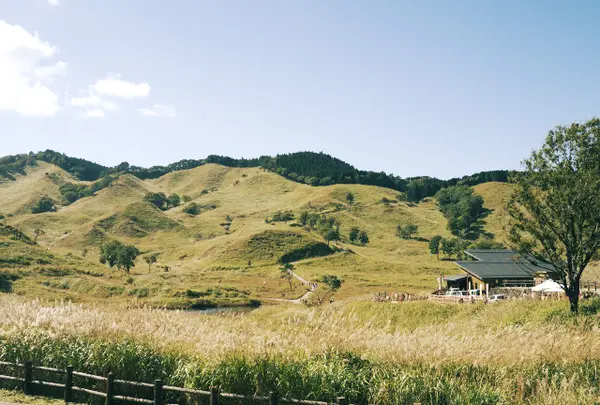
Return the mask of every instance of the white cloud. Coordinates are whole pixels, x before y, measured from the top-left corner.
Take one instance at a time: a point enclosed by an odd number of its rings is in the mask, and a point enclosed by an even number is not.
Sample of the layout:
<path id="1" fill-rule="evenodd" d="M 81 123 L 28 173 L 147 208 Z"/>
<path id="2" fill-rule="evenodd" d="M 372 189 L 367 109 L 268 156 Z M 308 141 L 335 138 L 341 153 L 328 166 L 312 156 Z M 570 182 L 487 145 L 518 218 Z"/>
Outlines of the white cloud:
<path id="1" fill-rule="evenodd" d="M 60 4 L 59 0 L 48 0 L 48 4 L 52 6 L 59 6 Z"/>
<path id="2" fill-rule="evenodd" d="M 93 110 L 88 110 L 84 112 L 83 117 L 86 118 L 101 118 L 105 116 L 105 112 L 103 110 L 99 109 L 91 109 Z"/>
<path id="3" fill-rule="evenodd" d="M 0 111 L 6 111 L 15 112 L 23 116 L 53 116 L 59 111 L 58 97 L 52 89 L 40 83 L 40 80 L 49 80 L 55 77 L 67 65 L 60 62 L 49 66 L 41 66 L 40 62 L 46 58 L 50 58 L 58 52 L 57 48 L 40 39 L 37 33 L 31 33 L 19 25 L 12 25 L 0 19 Z"/>
<path id="4" fill-rule="evenodd" d="M 34 74 L 35 78 L 41 81 L 47 81 L 51 82 L 58 76 L 64 74 L 66 67 L 67 63 L 63 61 L 59 61 L 52 65 L 42 66 L 35 69 Z"/>
<path id="5" fill-rule="evenodd" d="M 117 104 L 109 100 L 104 99 L 96 95 L 92 94 L 84 97 L 71 97 L 69 100 L 69 104 L 74 107 L 93 107 L 100 110 L 107 111 L 111 111 L 117 109 Z"/>
<path id="6" fill-rule="evenodd" d="M 176 113 L 175 107 L 171 105 L 154 104 L 151 109 L 147 108 L 137 110 L 140 114 L 149 117 L 175 117 Z"/>
<path id="7" fill-rule="evenodd" d="M 148 97 L 150 92 L 151 86 L 147 83 L 135 83 L 122 80 L 118 75 L 97 81 L 93 86 L 94 91 L 101 95 L 112 97 L 127 99 L 144 98 Z"/>

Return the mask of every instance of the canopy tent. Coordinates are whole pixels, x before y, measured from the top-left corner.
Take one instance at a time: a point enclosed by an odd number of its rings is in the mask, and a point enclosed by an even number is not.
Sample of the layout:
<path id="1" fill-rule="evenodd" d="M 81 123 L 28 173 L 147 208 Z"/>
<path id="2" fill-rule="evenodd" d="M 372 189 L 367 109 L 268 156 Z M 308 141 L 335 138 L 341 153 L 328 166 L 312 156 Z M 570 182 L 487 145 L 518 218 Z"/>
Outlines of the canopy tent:
<path id="1" fill-rule="evenodd" d="M 533 293 L 534 292 L 555 293 L 564 293 L 564 289 L 562 285 L 550 279 L 549 279 L 532 288 Z"/>

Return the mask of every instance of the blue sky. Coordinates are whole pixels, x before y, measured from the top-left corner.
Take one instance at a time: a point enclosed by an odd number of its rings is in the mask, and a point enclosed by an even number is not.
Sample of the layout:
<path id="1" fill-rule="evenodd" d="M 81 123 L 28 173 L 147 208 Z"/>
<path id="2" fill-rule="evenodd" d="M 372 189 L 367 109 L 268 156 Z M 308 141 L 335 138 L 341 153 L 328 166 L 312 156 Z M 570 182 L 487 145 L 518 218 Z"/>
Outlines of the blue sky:
<path id="1" fill-rule="evenodd" d="M 315 1 L 85 0 L 0 0 L 0 155 L 52 149 L 112 166 L 123 161 L 145 166 L 215 154 L 249 157 L 306 150 L 327 152 L 362 169 L 390 172 L 402 176 L 429 175 L 445 178 L 499 168 L 518 168 L 521 160 L 542 143 L 549 128 L 599 115 L 600 3 L 591 1 L 563 2 L 541 1 Z"/>

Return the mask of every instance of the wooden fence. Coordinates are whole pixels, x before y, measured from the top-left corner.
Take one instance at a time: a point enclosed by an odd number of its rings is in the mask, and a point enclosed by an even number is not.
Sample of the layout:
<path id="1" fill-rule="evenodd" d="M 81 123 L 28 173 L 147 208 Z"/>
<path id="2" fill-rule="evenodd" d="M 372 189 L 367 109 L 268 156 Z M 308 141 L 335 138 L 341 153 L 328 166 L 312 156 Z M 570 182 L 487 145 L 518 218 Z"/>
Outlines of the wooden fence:
<path id="1" fill-rule="evenodd" d="M 580 284 L 580 290 L 584 290 L 597 292 L 600 285 L 597 281 L 581 281 Z"/>
<path id="2" fill-rule="evenodd" d="M 429 301 L 445 303 L 469 303 L 472 301 L 484 301 L 486 296 L 478 296 L 474 295 L 468 296 L 460 296 L 440 295 L 432 294 L 428 297 Z"/>
<path id="3" fill-rule="evenodd" d="M 65 403 L 73 403 L 74 393 L 104 399 L 105 405 L 114 405 L 118 402 L 128 402 L 141 404 L 162 405 L 172 405 L 165 400 L 167 393 L 171 393 L 208 399 L 209 405 L 219 405 L 222 399 L 227 399 L 262 402 L 271 405 L 287 404 L 310 405 L 331 405 L 329 402 L 280 398 L 276 393 L 272 392 L 267 396 L 251 396 L 220 392 L 217 387 L 212 387 L 207 391 L 164 385 L 161 380 L 155 380 L 154 384 L 116 379 L 112 372 L 105 377 L 75 371 L 71 365 L 64 370 L 50 367 L 34 366 L 32 362 L 28 361 L 22 364 L 6 362 L 0 362 L 0 367 L 4 369 L 9 368 L 13 369 L 13 375 L 7 374 L 0 374 L 0 381 L 10 381 L 20 384 L 25 394 L 30 395 L 34 393 L 34 387 L 47 387 L 63 391 Z M 140 398 L 136 396 L 117 395 L 117 386 L 142 387 L 152 392 L 152 398 Z M 81 387 L 74 384 L 74 377 L 87 379 L 104 386 L 104 390 L 100 391 Z M 41 372 L 56 375 L 62 379 L 61 383 L 36 379 L 33 372 Z M 337 397 L 335 404 L 342 405 L 348 405 L 345 397 Z"/>

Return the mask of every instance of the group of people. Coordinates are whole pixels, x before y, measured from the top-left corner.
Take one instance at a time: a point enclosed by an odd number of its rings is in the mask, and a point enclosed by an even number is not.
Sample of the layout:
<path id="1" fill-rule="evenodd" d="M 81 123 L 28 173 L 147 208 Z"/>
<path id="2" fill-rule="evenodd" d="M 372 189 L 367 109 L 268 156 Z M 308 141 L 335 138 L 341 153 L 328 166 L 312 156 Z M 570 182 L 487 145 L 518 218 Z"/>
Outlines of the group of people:
<path id="1" fill-rule="evenodd" d="M 406 293 L 402 293 L 394 292 L 391 296 L 386 292 L 382 292 L 384 293 L 374 293 L 373 298 L 374 301 L 377 302 L 393 301 L 398 302 L 408 301 L 410 299 L 411 295 Z"/>

